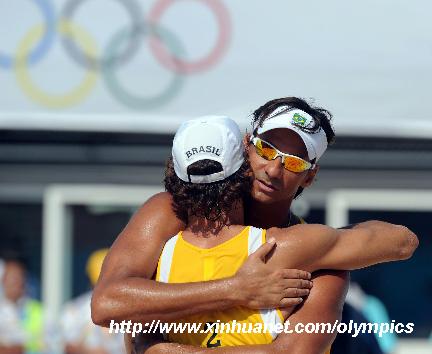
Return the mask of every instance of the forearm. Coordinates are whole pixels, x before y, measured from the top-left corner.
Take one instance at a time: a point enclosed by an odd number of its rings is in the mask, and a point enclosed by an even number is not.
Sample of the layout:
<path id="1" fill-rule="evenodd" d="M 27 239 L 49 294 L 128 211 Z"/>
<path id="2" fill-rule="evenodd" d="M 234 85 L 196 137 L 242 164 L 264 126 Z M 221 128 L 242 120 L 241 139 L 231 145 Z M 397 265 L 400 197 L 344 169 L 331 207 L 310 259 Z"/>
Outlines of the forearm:
<path id="1" fill-rule="evenodd" d="M 130 277 L 124 280 L 105 285 L 101 284 L 95 292 L 92 301 L 92 314 L 94 322 L 99 325 L 109 327 L 111 319 L 117 322 L 125 320 L 130 320 L 134 322 L 148 322 L 152 320 L 172 321 L 199 313 L 229 308 L 241 304 L 241 293 L 235 289 L 242 289 L 235 277 L 213 281 L 178 284 L 168 284 L 146 279 Z"/>
<path id="2" fill-rule="evenodd" d="M 172 343 L 159 343 L 149 347 L 147 350 L 141 350 L 136 354 L 169 354 L 173 353 L 190 354 L 204 354 L 208 353 L 219 354 L 269 354 L 278 353 L 301 354 L 322 354 L 328 349 L 335 338 L 336 334 L 326 333 L 322 334 L 318 333 L 309 334 L 292 332 L 294 333 L 281 333 L 273 343 L 265 345 L 207 348 L 197 347 Z M 333 323 L 341 318 L 342 309 L 349 282 L 349 272 L 344 272 L 327 271 L 325 272 L 320 272 L 314 275 L 314 286 L 309 296 L 303 305 L 293 314 L 289 318 L 292 330 L 297 323 Z"/>
<path id="3" fill-rule="evenodd" d="M 289 317 L 290 325 L 289 329 L 293 330 L 297 324 L 318 323 L 334 323 L 334 321 L 341 319 L 342 310 L 349 282 L 349 273 L 337 271 L 321 271 L 314 274 L 313 282 L 314 286 L 309 296 L 301 307 L 300 307 Z M 293 331 L 293 333 L 281 333 L 272 344 L 277 353 L 301 354 L 305 353 L 312 354 L 323 354 L 331 345 L 336 336 L 336 333 L 297 333 Z"/>
<path id="4" fill-rule="evenodd" d="M 206 354 L 210 353 L 217 354 L 273 354 L 277 351 L 273 344 L 263 345 L 231 346 L 212 348 L 195 347 L 195 346 L 179 344 L 175 343 L 159 343 L 150 347 L 146 350 L 138 351 L 137 354 Z"/>
<path id="5" fill-rule="evenodd" d="M 366 238 L 364 244 L 367 248 L 366 255 L 370 253 L 370 262 L 378 263 L 386 261 L 394 261 L 407 259 L 411 257 L 418 245 L 418 240 L 415 234 L 405 226 L 392 224 L 385 222 L 372 220 L 372 221 L 363 222 L 353 226 L 353 230 L 359 229 L 368 230 L 371 232 L 366 234 Z"/>
<path id="6" fill-rule="evenodd" d="M 312 244 L 309 255 L 315 254 L 317 256 L 308 258 L 309 265 L 304 266 L 308 270 L 330 269 L 347 270 L 354 270 L 385 262 L 403 260 L 411 257 L 418 245 L 418 241 L 416 235 L 404 226 L 391 224 L 379 221 L 369 221 L 355 225 L 350 229 L 337 230 L 333 229 L 327 235 L 328 237 L 321 237 L 315 234 L 316 242 Z"/>

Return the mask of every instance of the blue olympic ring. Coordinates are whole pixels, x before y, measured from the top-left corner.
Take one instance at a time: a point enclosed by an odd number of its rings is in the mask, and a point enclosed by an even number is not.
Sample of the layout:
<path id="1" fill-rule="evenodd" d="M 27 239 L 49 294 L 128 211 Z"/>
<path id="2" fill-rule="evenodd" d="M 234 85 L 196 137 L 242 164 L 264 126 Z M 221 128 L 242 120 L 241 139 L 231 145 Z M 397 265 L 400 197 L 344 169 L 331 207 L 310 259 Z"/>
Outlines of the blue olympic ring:
<path id="1" fill-rule="evenodd" d="M 53 43 L 56 31 L 56 20 L 54 12 L 53 7 L 48 0 L 33 0 L 37 6 L 38 6 L 42 13 L 46 22 L 46 26 L 43 37 L 39 43 L 26 59 L 27 62 L 33 65 L 39 61 L 48 51 Z M 0 53 L 0 66 L 7 69 L 11 69 L 15 65 L 17 64 L 17 60 L 9 55 L 4 54 Z"/>

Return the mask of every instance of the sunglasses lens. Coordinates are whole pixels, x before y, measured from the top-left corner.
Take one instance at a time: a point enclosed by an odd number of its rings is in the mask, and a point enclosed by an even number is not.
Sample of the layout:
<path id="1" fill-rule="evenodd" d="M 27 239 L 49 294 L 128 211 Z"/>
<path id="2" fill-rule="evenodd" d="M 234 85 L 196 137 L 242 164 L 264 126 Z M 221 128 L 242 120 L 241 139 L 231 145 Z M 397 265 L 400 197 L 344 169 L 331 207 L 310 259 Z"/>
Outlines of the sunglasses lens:
<path id="1" fill-rule="evenodd" d="M 302 172 L 311 168 L 311 164 L 307 161 L 295 156 L 288 155 L 284 155 L 284 162 L 283 164 L 285 169 L 289 171 L 298 173 Z M 253 143 L 256 149 L 257 154 L 267 160 L 271 160 L 275 159 L 278 155 L 278 151 L 267 143 L 258 138 L 253 138 L 255 139 Z"/>
<path id="2" fill-rule="evenodd" d="M 286 169 L 293 172 L 302 172 L 310 168 L 310 164 L 306 161 L 301 159 L 294 156 L 286 156 L 285 158 L 284 165 L 285 169 Z"/>
<path id="3" fill-rule="evenodd" d="M 266 144 L 266 143 L 259 139 L 257 139 L 256 144 L 256 148 L 258 155 L 268 160 L 272 160 L 277 155 L 277 151 L 273 148 Z"/>

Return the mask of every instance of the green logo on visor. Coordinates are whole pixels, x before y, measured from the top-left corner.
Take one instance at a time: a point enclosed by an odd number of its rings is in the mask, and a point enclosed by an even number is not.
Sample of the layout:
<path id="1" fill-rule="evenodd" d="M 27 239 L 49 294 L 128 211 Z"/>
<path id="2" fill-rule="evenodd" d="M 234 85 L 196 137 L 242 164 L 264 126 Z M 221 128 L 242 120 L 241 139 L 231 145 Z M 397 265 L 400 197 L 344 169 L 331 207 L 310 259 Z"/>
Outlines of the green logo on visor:
<path id="1" fill-rule="evenodd" d="M 304 127 L 306 124 L 307 123 L 307 119 L 298 113 L 295 113 L 293 116 L 293 120 L 292 118 L 293 123 Z"/>

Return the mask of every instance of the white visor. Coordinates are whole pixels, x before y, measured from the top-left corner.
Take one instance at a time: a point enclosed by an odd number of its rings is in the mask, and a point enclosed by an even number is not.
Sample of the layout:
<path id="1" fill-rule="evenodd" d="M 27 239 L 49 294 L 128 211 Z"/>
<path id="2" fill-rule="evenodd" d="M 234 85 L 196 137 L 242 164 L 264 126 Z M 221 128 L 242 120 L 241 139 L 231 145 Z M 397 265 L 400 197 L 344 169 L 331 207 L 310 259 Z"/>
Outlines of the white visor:
<path id="1" fill-rule="evenodd" d="M 308 132 L 307 129 L 313 128 L 316 124 L 313 118 L 307 113 L 298 109 L 287 110 L 288 106 L 281 106 L 271 113 L 263 122 L 262 126 L 258 127 L 254 127 L 259 135 L 267 131 L 280 128 L 292 130 L 298 134 L 304 143 L 306 147 L 310 162 L 314 159 L 317 162 L 326 150 L 328 145 L 326 135 L 322 127 L 315 131 Z"/>

